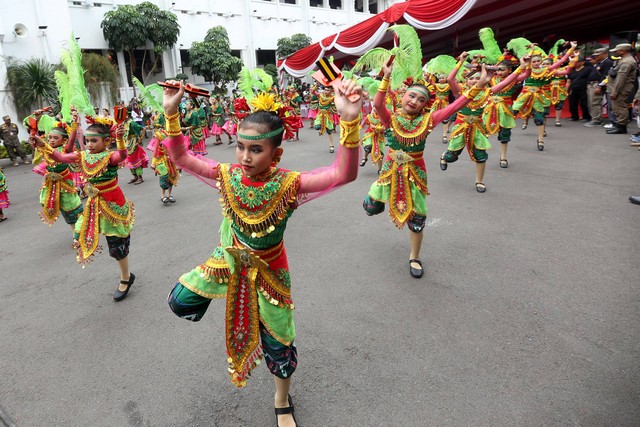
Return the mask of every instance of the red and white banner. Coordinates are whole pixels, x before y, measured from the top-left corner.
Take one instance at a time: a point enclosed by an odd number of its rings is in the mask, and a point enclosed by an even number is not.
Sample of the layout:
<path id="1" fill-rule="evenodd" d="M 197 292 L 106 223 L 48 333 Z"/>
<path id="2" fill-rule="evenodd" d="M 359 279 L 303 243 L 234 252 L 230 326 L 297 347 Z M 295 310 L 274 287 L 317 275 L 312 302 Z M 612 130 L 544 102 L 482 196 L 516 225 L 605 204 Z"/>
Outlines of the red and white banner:
<path id="1" fill-rule="evenodd" d="M 419 30 L 438 30 L 452 25 L 464 16 L 475 4 L 477 0 L 411 0 L 395 4 L 383 12 L 356 25 L 338 33 L 327 37 L 318 42 L 298 51 L 287 58 L 278 62 L 278 69 L 296 77 L 303 77 L 315 68 L 315 63 L 324 56 L 339 52 L 349 55 L 361 55 L 379 44 L 385 35 L 389 26 L 395 23 L 407 23 Z"/>

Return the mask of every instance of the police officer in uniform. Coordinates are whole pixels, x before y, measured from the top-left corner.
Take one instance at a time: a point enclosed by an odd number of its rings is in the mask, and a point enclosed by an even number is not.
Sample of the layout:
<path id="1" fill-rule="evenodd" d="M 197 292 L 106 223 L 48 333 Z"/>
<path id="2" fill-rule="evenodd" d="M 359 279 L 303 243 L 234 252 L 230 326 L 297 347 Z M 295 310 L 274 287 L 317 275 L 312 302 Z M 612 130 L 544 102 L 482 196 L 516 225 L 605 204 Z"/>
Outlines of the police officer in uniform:
<path id="1" fill-rule="evenodd" d="M 613 111 L 616 121 L 611 129 L 606 130 L 607 134 L 627 134 L 627 125 L 629 121 L 628 100 L 635 83 L 637 66 L 635 61 L 631 54 L 632 45 L 628 43 L 621 43 L 609 51 L 620 57 L 616 64 L 609 71 L 609 78 L 608 89 L 613 105 Z"/>
<path id="2" fill-rule="evenodd" d="M 8 155 L 14 166 L 18 166 L 17 157 L 21 157 L 25 165 L 31 163 L 27 160 L 27 156 L 19 140 L 18 134 L 19 130 L 17 125 L 11 122 L 10 116 L 6 115 L 3 117 L 4 123 L 0 127 L 0 139 L 4 144 Z"/>
<path id="3" fill-rule="evenodd" d="M 590 111 L 592 120 L 583 126 L 587 127 L 603 126 L 602 115 L 602 107 L 603 101 L 606 91 L 606 80 L 609 70 L 613 65 L 613 61 L 608 56 L 608 48 L 598 48 L 593 52 L 592 57 L 593 67 L 588 79 L 588 95 L 590 107 Z M 607 105 L 607 110 L 610 110 L 611 105 Z"/>

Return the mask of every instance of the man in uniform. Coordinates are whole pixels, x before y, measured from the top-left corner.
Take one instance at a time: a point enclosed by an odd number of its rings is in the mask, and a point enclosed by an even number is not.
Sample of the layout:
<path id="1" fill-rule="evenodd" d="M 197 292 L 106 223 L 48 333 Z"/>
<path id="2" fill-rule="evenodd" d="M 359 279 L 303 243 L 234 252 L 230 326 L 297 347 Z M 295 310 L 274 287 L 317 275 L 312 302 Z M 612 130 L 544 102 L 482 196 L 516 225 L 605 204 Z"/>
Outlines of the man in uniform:
<path id="1" fill-rule="evenodd" d="M 602 115 L 602 105 L 606 90 L 606 79 L 609 69 L 613 66 L 613 61 L 608 56 L 608 48 L 599 48 L 594 51 L 591 57 L 593 67 L 588 79 L 588 96 L 592 121 L 584 124 L 585 127 L 603 126 Z M 610 104 L 606 107 L 610 111 Z"/>
<path id="2" fill-rule="evenodd" d="M 616 121 L 611 129 L 606 130 L 606 134 L 627 134 L 627 129 L 626 127 L 629 121 L 628 99 L 634 86 L 636 75 L 636 63 L 631 53 L 632 45 L 628 43 L 621 43 L 609 51 L 620 57 L 614 67 L 609 70 L 609 78 L 608 89 L 613 105 L 613 111 Z"/>
<path id="3" fill-rule="evenodd" d="M 19 140 L 18 134 L 19 130 L 17 125 L 11 122 L 10 116 L 6 115 L 3 117 L 4 123 L 0 127 L 0 139 L 4 144 L 8 155 L 14 166 L 18 166 L 17 157 L 21 157 L 25 165 L 30 163 L 27 159 L 27 154 L 25 153 Z"/>

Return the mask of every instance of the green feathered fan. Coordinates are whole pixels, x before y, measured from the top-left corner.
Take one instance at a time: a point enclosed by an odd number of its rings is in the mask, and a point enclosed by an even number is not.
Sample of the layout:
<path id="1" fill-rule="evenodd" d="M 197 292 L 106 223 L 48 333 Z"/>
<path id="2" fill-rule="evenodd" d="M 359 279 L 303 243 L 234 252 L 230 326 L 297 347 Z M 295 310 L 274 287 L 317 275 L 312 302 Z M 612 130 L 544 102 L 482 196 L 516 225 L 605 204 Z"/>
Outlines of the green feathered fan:
<path id="1" fill-rule="evenodd" d="M 96 115 L 93 107 L 90 102 L 84 79 L 84 70 L 82 67 L 82 52 L 72 32 L 69 42 L 68 50 L 63 50 L 61 57 L 61 63 L 65 66 L 67 75 L 69 80 L 70 96 L 70 105 L 73 105 L 79 112 L 92 117 Z"/>
<path id="2" fill-rule="evenodd" d="M 510 40 L 507 44 L 507 48 L 514 52 L 516 57 L 521 58 L 529 54 L 539 54 L 543 56 L 546 56 L 545 52 L 539 47 L 534 45 L 527 39 L 522 37 L 518 37 Z"/>
<path id="3" fill-rule="evenodd" d="M 368 70 L 379 71 L 391 55 L 395 55 L 394 63 L 391 76 L 390 85 L 392 89 L 398 89 L 408 77 L 412 77 L 416 81 L 422 79 L 422 53 L 420 40 L 415 30 L 412 26 L 403 24 L 404 25 L 393 25 L 387 30 L 394 33 L 394 38 L 398 38 L 398 45 L 390 50 L 378 47 L 370 50 L 360 57 L 353 68 L 353 72 Z"/>
<path id="4" fill-rule="evenodd" d="M 457 63 L 456 59 L 449 55 L 438 55 L 427 62 L 425 66 L 425 70 L 429 73 L 433 75 L 442 75 L 448 76 L 451 71 Z M 459 81 L 462 75 L 462 68 L 457 75 Z"/>
<path id="5" fill-rule="evenodd" d="M 566 42 L 564 39 L 559 39 L 553 46 L 550 50 L 549 53 L 549 55 L 554 55 L 552 56 L 557 57 L 559 48 L 561 46 Z"/>
<path id="6" fill-rule="evenodd" d="M 60 70 L 56 70 L 54 73 L 54 77 L 58 91 L 58 98 L 61 106 L 60 111 L 62 114 L 62 122 L 69 123 L 72 119 L 70 110 L 71 100 L 71 96 L 69 84 L 69 79 L 67 74 Z"/>
<path id="7" fill-rule="evenodd" d="M 472 59 L 474 55 L 479 55 L 484 56 L 484 63 L 492 65 L 498 63 L 502 54 L 502 52 L 497 43 L 495 39 L 493 29 L 486 27 L 479 30 L 479 37 L 484 49 L 479 50 L 473 50 L 468 52 Z"/>
<path id="8" fill-rule="evenodd" d="M 143 105 L 150 108 L 152 111 L 160 113 L 164 110 L 162 105 L 163 99 L 163 88 L 156 83 L 145 87 L 143 83 L 141 82 L 134 75 L 133 81 L 139 91 L 140 95 L 140 100 Z"/>
<path id="9" fill-rule="evenodd" d="M 238 84 L 237 88 L 243 96 L 248 102 L 255 97 L 256 92 L 268 92 L 271 88 L 273 84 L 273 77 L 260 68 L 249 70 L 245 65 L 241 70 L 238 76 Z"/>
<path id="10" fill-rule="evenodd" d="M 359 78 L 356 82 L 362 87 L 364 91 L 368 93 L 370 98 L 373 98 L 377 92 L 381 82 L 368 76 Z"/>

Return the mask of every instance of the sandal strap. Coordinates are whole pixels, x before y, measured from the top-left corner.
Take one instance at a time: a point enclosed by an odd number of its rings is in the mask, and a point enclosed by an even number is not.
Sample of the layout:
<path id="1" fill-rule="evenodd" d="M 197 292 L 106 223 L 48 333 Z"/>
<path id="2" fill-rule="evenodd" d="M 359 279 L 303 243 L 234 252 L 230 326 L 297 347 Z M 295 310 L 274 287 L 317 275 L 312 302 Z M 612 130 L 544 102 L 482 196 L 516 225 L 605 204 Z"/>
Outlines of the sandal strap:
<path id="1" fill-rule="evenodd" d="M 292 406 L 289 407 L 283 408 L 275 408 L 274 407 L 276 416 L 279 415 L 292 414 L 294 411 L 294 407 Z"/>
<path id="2" fill-rule="evenodd" d="M 422 268 L 422 262 L 418 259 L 409 259 L 410 263 L 416 263 L 420 265 Z"/>

